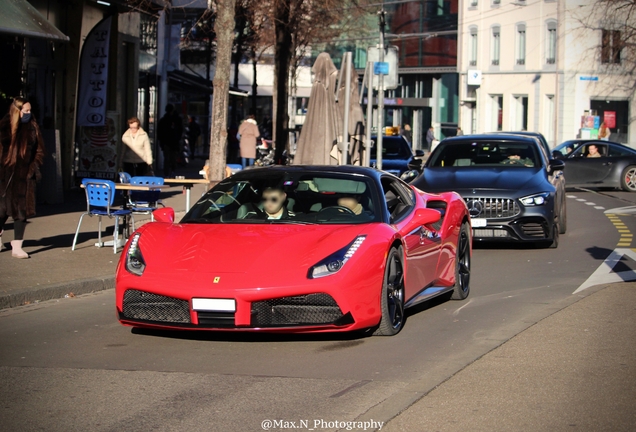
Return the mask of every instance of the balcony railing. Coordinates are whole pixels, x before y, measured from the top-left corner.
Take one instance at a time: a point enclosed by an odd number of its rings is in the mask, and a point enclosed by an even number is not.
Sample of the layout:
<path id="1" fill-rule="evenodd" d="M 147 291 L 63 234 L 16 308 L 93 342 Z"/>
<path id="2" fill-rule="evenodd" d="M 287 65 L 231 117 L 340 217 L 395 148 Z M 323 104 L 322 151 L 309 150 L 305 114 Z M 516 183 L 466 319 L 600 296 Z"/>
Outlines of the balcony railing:
<path id="1" fill-rule="evenodd" d="M 517 59 L 516 64 L 519 65 L 525 65 L 525 59 Z"/>
<path id="2" fill-rule="evenodd" d="M 551 65 L 554 64 L 555 64 L 555 58 L 547 58 L 546 61 L 546 63 Z"/>
<path id="3" fill-rule="evenodd" d="M 469 63 L 470 66 L 475 66 L 477 65 L 477 61 L 475 60 L 470 60 Z"/>
<path id="4" fill-rule="evenodd" d="M 495 66 L 499 66 L 500 61 L 498 60 L 500 59 L 493 59 L 491 62 L 492 65 Z"/>

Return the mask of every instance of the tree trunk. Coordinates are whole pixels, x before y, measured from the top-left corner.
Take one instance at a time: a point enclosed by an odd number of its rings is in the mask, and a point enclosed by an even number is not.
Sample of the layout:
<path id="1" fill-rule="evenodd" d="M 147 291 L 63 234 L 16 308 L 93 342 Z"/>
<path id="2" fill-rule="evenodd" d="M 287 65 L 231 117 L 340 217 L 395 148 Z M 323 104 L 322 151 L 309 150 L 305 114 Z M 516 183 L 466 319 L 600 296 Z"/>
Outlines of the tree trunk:
<path id="1" fill-rule="evenodd" d="M 274 88 L 274 115 L 273 136 L 276 148 L 275 151 L 275 161 L 278 165 L 282 163 L 282 155 L 288 144 L 288 96 L 290 63 L 292 54 L 292 36 L 289 30 L 290 14 L 290 0 L 278 0 L 275 6 L 275 14 L 276 18 L 275 25 L 275 69 L 274 73 L 275 77 Z"/>
<path id="2" fill-rule="evenodd" d="M 224 178 L 225 174 L 226 160 L 227 126 L 232 49 L 234 37 L 236 0 L 215 0 L 217 12 L 215 27 L 217 42 L 216 69 L 213 81 L 213 98 L 211 124 L 209 162 L 210 186 L 214 186 Z"/>

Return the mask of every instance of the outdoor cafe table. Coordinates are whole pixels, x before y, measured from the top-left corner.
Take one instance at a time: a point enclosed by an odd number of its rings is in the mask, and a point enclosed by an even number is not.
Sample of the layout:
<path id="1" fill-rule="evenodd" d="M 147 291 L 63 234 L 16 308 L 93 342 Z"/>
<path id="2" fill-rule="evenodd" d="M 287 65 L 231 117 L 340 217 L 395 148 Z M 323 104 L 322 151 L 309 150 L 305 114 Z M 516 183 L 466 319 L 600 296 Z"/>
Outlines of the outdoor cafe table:
<path id="1" fill-rule="evenodd" d="M 126 183 L 115 183 L 115 189 L 125 191 L 126 195 L 130 191 L 145 191 L 162 190 L 171 187 L 167 185 L 134 185 Z M 123 226 L 125 231 L 121 239 L 118 237 L 118 243 L 117 247 L 123 247 L 129 235 L 129 225 L 127 216 L 123 216 L 124 220 Z M 114 241 L 107 241 L 102 244 L 97 243 L 94 245 L 98 247 L 107 246 L 105 247 L 112 246 Z M 124 208 L 128 208 L 128 201 L 127 196 L 124 202 Z M 85 185 L 82 184 L 81 187 L 85 189 Z"/>
<path id="2" fill-rule="evenodd" d="M 185 211 L 188 212 L 190 208 L 191 200 L 191 190 L 195 184 L 209 184 L 209 181 L 205 179 L 198 179 L 166 178 L 164 180 L 164 184 L 178 185 L 182 185 L 186 192 L 186 207 Z"/>

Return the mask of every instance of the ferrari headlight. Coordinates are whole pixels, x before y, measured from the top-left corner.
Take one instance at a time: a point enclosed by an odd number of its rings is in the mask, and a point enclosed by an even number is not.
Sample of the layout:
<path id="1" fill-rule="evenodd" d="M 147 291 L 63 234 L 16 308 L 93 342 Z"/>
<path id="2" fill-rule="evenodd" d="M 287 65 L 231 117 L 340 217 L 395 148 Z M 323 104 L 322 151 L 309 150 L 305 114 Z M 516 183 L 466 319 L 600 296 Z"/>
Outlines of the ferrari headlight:
<path id="1" fill-rule="evenodd" d="M 547 191 L 546 193 L 544 193 L 533 195 L 519 199 L 524 206 L 537 206 L 544 205 L 547 201 L 549 194 Z"/>
<path id="2" fill-rule="evenodd" d="M 366 237 L 367 236 L 358 236 L 353 242 L 341 249 L 335 252 L 310 268 L 308 277 L 312 279 L 331 275 L 336 273 L 343 268 L 347 261 L 352 257 L 362 244 Z"/>
<path id="3" fill-rule="evenodd" d="M 144 271 L 146 266 L 139 244 L 140 233 L 135 233 L 131 241 L 130 246 L 126 254 L 125 268 L 129 272 L 140 277 Z"/>

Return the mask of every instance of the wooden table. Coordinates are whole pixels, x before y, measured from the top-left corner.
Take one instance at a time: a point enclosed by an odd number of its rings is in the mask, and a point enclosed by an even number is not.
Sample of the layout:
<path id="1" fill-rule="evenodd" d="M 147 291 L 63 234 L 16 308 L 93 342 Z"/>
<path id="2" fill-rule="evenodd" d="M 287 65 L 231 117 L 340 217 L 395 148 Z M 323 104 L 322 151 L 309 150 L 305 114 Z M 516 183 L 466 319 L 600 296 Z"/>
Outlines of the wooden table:
<path id="1" fill-rule="evenodd" d="M 166 178 L 164 180 L 164 184 L 177 185 L 182 185 L 186 192 L 186 212 L 188 212 L 190 208 L 191 200 L 191 191 L 192 187 L 196 184 L 209 184 L 209 181 L 205 179 L 192 179 Z"/>

